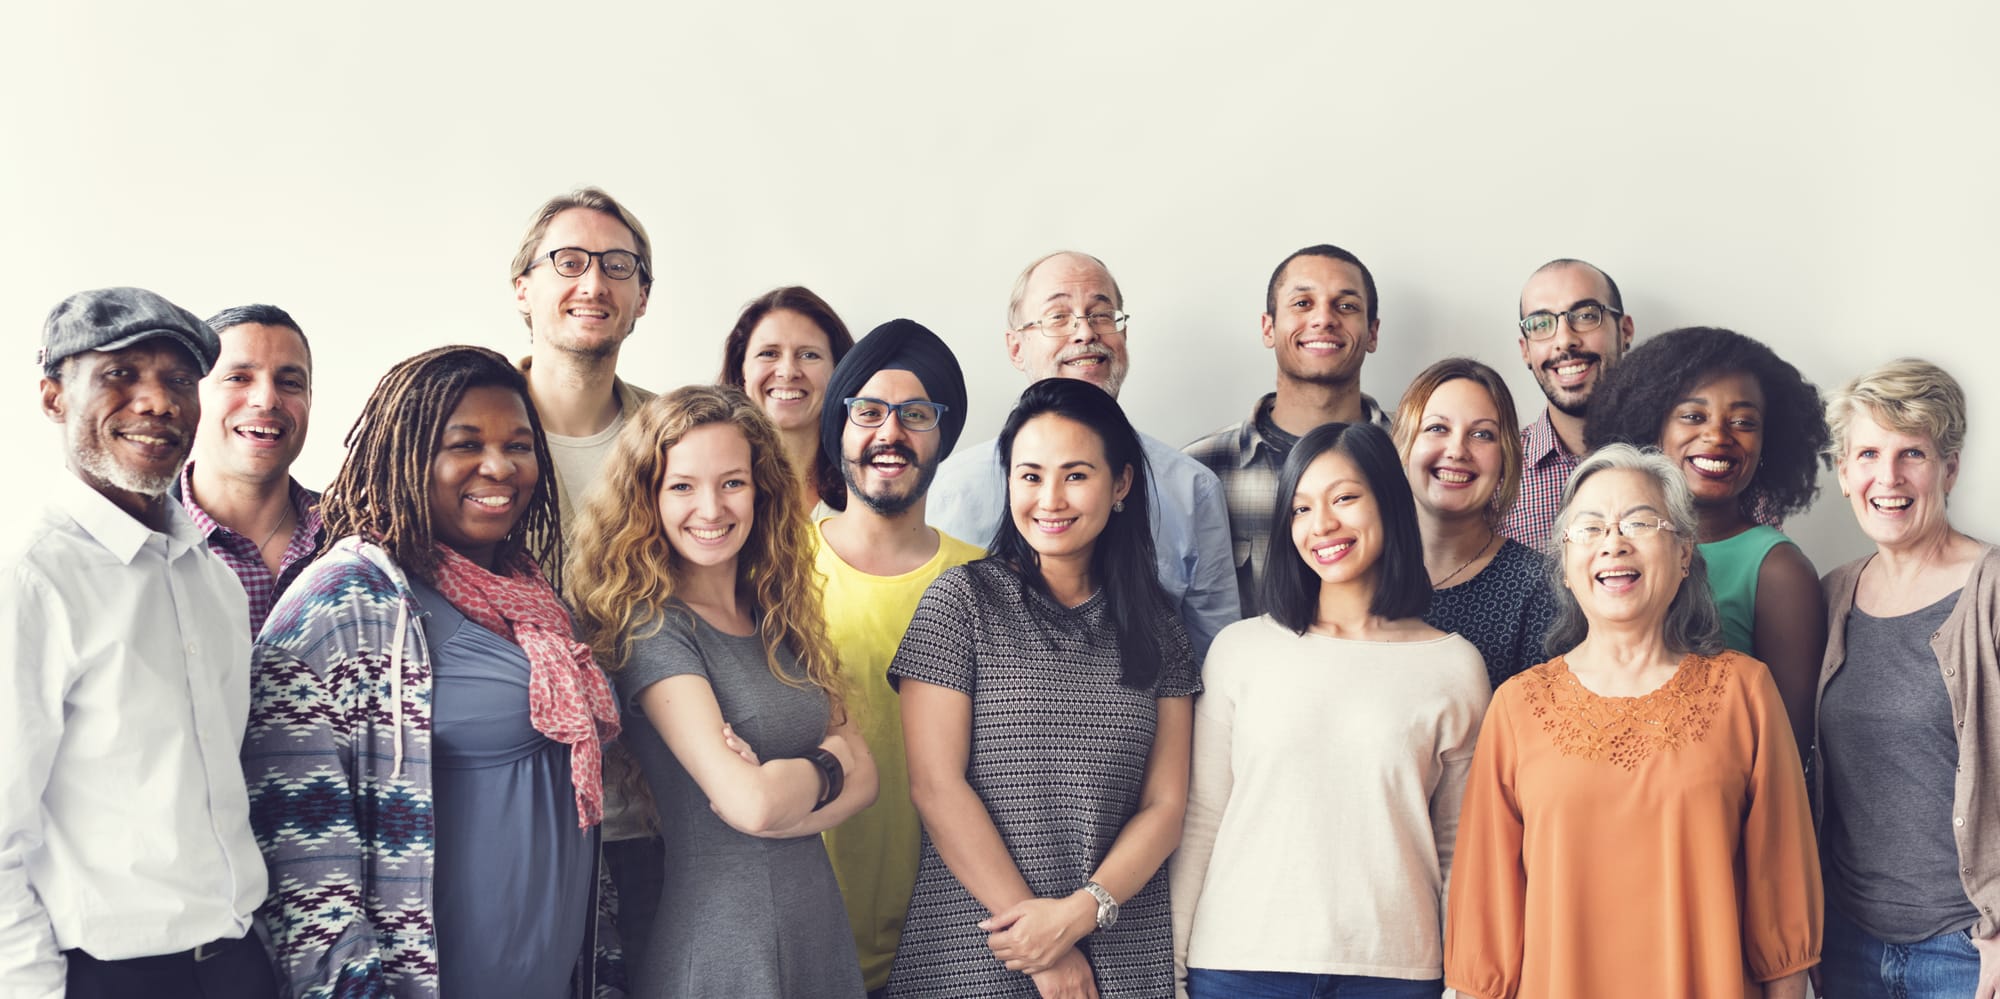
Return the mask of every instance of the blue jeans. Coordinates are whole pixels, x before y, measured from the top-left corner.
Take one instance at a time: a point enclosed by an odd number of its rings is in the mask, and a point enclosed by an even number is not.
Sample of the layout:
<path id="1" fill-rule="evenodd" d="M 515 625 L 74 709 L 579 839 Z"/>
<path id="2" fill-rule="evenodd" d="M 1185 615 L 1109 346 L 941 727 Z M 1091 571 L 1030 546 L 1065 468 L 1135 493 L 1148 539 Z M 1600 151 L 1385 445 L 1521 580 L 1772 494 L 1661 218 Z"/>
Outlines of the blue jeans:
<path id="1" fill-rule="evenodd" d="M 1826 911 L 1821 975 L 1829 994 L 1839 999 L 1973 999 L 1979 970 L 1979 957 L 1967 930 L 1950 931 L 1915 943 L 1893 944 L 1876 939 L 1829 905 Z"/>
<path id="2" fill-rule="evenodd" d="M 1191 968 L 1188 973 L 1188 999 L 1438 999 L 1445 987 L 1442 979 L 1419 981 L 1360 976 L 1273 972 L 1227 971 Z"/>

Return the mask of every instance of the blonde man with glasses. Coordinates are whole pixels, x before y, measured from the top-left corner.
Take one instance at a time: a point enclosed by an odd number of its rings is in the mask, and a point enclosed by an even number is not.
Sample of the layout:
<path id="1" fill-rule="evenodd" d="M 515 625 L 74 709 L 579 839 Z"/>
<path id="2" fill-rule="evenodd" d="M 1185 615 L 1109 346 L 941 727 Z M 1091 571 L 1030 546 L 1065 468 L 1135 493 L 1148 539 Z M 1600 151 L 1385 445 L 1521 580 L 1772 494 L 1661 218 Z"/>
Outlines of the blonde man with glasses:
<path id="1" fill-rule="evenodd" d="M 567 537 L 589 487 L 597 478 L 626 419 L 654 394 L 624 381 L 615 373 L 620 349 L 647 307 L 653 279 L 651 246 L 645 228 L 630 211 L 600 188 L 586 187 L 551 198 L 537 209 L 513 259 L 512 274 L 518 309 L 529 331 L 532 352 L 518 362 L 546 436 L 554 473 L 563 533 Z M 638 967 L 660 897 L 663 845 L 651 815 L 626 800 L 630 757 L 614 746 L 604 755 L 604 856 L 619 897 L 618 924 L 628 965 Z"/>

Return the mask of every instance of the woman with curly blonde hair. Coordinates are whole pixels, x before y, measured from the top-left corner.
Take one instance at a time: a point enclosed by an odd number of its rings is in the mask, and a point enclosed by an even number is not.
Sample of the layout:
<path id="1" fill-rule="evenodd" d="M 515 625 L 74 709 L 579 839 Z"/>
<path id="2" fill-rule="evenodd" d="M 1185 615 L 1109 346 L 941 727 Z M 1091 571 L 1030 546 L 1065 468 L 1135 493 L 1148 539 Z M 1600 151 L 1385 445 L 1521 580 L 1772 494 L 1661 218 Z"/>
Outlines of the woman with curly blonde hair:
<path id="1" fill-rule="evenodd" d="M 660 916 L 632 978 L 634 995 L 862 995 L 858 964 L 835 879 L 819 834 L 874 802 L 875 766 L 844 707 L 837 661 L 826 636 L 809 528 L 777 431 L 746 395 L 727 387 L 689 386 L 647 402 L 627 421 L 581 518 L 569 570 L 579 629 L 619 688 L 628 747 L 641 764 L 658 808 L 666 850 Z"/>

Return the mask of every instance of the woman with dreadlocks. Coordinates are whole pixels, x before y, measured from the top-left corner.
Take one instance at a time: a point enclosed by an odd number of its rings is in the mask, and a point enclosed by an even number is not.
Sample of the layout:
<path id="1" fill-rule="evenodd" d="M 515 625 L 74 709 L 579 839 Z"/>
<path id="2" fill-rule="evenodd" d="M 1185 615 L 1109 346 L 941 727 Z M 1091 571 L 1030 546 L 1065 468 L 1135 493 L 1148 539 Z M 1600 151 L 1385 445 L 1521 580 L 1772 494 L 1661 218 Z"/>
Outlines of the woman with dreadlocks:
<path id="1" fill-rule="evenodd" d="M 786 457 L 779 431 L 748 397 L 731 387 L 688 386 L 646 402 L 625 424 L 579 524 L 570 572 L 582 633 L 615 676 L 628 721 L 625 743 L 645 770 L 667 845 L 659 917 L 633 976 L 633 996 L 801 996 L 862 998 L 863 989 L 856 949 L 821 833 L 874 803 L 877 777 L 868 749 L 843 706 L 840 666 L 827 635 L 800 480 Z"/>
<path id="2" fill-rule="evenodd" d="M 348 457 L 321 501 L 330 547 L 285 594 L 265 624 L 253 666 L 251 722 L 243 753 L 254 824 L 276 887 L 264 910 L 288 996 L 590 995 L 597 968 L 593 897 L 601 800 L 601 741 L 617 734 L 614 700 L 587 647 L 573 640 L 571 618 L 536 565 L 561 563 L 559 520 L 546 442 L 522 376 L 503 356 L 479 347 L 444 347 L 401 361 L 379 382 L 347 437 Z"/>

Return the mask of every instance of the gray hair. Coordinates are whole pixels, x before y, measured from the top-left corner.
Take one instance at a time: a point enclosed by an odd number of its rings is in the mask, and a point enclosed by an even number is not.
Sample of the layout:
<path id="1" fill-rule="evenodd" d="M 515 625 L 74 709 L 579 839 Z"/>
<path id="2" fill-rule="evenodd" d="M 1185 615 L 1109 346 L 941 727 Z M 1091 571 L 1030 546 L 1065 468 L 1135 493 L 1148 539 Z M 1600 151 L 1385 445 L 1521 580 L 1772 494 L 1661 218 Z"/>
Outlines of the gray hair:
<path id="1" fill-rule="evenodd" d="M 1707 579 L 1705 562 L 1698 550 L 1699 524 L 1692 495 L 1679 468 L 1655 447 L 1641 449 L 1620 442 L 1603 447 L 1587 456 L 1567 478 L 1547 548 L 1545 564 L 1556 615 L 1544 639 L 1544 651 L 1551 656 L 1563 655 L 1576 647 L 1588 635 L 1589 625 L 1572 591 L 1565 585 L 1564 535 L 1572 519 L 1571 503 L 1583 483 L 1598 472 L 1616 469 L 1637 471 L 1652 479 L 1666 499 L 1665 515 L 1679 542 L 1692 550 L 1688 574 L 1669 605 L 1662 627 L 1664 642 L 1674 652 L 1712 656 L 1722 652 L 1721 623 Z"/>

